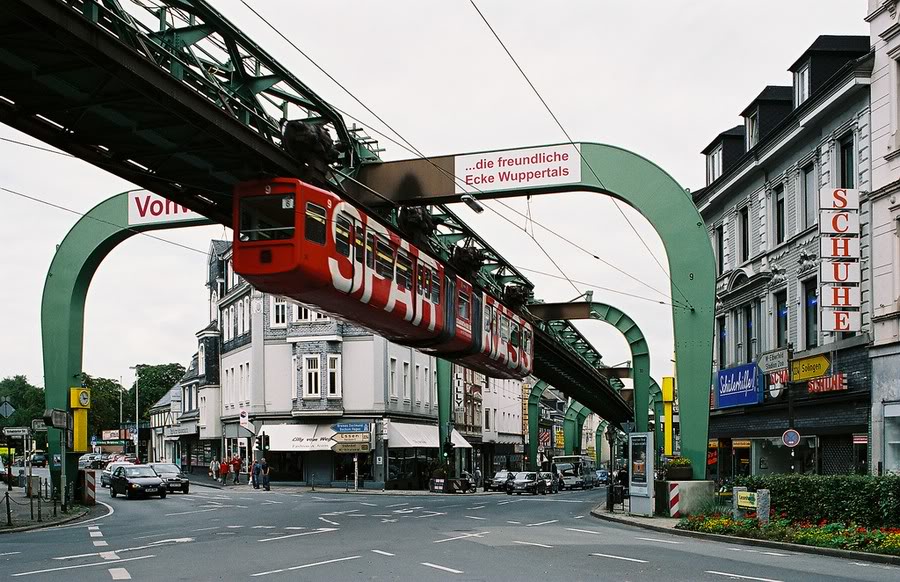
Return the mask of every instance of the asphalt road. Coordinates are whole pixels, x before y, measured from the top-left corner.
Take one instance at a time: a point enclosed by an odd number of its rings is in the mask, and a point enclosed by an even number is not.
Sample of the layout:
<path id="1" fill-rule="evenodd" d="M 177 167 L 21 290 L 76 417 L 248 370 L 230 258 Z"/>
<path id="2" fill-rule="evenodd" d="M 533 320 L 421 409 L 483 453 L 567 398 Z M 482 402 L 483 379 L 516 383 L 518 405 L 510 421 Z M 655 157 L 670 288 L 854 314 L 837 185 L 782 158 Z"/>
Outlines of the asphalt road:
<path id="1" fill-rule="evenodd" d="M 492 494 L 429 496 L 304 492 L 283 487 L 266 493 L 245 486 L 220 491 L 195 487 L 190 494 L 140 500 L 110 499 L 105 489 L 98 493 L 113 512 L 89 522 L 0 537 L 0 578 L 47 581 L 116 580 L 286 580 L 526 580 L 693 581 L 754 580 L 763 581 L 871 581 L 900 580 L 900 567 L 697 540 L 601 522 L 589 515 L 590 508 L 604 497 L 605 489 L 535 497 Z"/>

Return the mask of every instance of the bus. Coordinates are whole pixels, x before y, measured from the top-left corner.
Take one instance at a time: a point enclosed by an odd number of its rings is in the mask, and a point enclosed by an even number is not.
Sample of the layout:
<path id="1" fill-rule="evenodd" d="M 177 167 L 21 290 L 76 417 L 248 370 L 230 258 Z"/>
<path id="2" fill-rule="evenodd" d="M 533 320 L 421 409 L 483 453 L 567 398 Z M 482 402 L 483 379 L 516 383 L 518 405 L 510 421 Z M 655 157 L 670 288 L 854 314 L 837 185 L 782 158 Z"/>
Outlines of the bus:
<path id="1" fill-rule="evenodd" d="M 553 461 L 562 478 L 561 489 L 593 489 L 597 484 L 597 480 L 595 470 L 595 461 L 591 457 L 584 455 L 564 455 L 554 457 Z"/>

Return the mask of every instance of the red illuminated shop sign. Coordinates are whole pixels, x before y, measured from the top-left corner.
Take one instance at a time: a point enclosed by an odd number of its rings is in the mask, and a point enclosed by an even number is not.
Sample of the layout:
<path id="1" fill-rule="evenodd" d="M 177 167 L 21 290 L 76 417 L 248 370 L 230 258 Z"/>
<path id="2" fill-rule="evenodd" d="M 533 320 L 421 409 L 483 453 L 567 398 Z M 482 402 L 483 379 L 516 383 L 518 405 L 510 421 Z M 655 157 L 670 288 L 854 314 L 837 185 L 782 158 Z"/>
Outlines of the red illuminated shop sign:
<path id="1" fill-rule="evenodd" d="M 847 379 L 845 373 L 839 373 L 826 377 L 813 379 L 808 382 L 808 393 L 820 393 L 847 390 Z"/>

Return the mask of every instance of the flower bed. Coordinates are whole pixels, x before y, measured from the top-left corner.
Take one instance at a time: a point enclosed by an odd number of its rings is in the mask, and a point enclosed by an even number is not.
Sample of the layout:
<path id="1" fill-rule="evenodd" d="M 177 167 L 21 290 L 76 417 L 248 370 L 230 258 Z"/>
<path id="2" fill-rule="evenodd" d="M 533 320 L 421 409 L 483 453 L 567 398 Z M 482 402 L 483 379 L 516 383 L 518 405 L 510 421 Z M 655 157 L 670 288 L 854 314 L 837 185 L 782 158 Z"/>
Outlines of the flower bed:
<path id="1" fill-rule="evenodd" d="M 684 518 L 675 527 L 685 530 L 793 543 L 812 546 L 842 549 L 900 556 L 900 528 L 868 528 L 846 523 L 829 523 L 824 520 L 814 523 L 806 521 L 792 521 L 788 519 L 773 519 L 766 525 L 761 526 L 754 516 L 736 520 L 725 514 L 716 513 L 707 515 L 696 515 Z"/>

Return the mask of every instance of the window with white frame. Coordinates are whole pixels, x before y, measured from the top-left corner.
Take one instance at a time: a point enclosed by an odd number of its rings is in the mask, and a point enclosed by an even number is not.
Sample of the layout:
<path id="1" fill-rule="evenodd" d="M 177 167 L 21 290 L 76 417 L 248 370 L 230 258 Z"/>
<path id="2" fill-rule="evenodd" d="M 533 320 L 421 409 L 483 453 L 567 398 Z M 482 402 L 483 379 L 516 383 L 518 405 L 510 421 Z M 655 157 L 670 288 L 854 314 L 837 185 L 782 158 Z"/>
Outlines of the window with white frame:
<path id="1" fill-rule="evenodd" d="M 287 302 L 283 297 L 271 296 L 271 328 L 282 328 L 287 326 Z"/>
<path id="2" fill-rule="evenodd" d="M 438 403 L 438 397 L 437 393 L 438 385 L 438 376 L 437 371 L 435 368 L 433 371 L 432 395 L 432 401 L 434 406 L 437 407 Z"/>
<path id="3" fill-rule="evenodd" d="M 391 398 L 397 398 L 397 385 L 396 380 L 397 366 L 397 362 L 396 358 L 390 358 L 389 367 L 389 394 Z"/>
<path id="4" fill-rule="evenodd" d="M 339 398 L 342 396 L 341 373 L 341 355 L 328 355 L 328 398 Z"/>
<path id="5" fill-rule="evenodd" d="M 216 291 L 212 291 L 210 298 L 210 321 L 218 320 L 218 305 L 217 307 L 218 300 L 218 296 Z"/>
<path id="6" fill-rule="evenodd" d="M 202 341 L 199 346 L 198 353 L 198 375 L 204 376 L 206 372 L 206 362 L 205 345 Z"/>
<path id="7" fill-rule="evenodd" d="M 429 406 L 431 401 L 431 377 L 429 373 L 429 368 L 425 366 L 424 375 L 424 380 L 425 384 L 423 387 L 425 406 Z"/>
<path id="8" fill-rule="evenodd" d="M 251 322 L 250 309 L 250 300 L 249 296 L 244 298 L 243 303 L 244 303 L 245 323 L 245 333 L 250 333 L 251 329 L 250 320 Z"/>
<path id="9" fill-rule="evenodd" d="M 402 379 L 403 397 L 406 401 L 410 399 L 410 381 L 409 377 L 410 371 L 410 366 L 409 362 L 403 362 L 403 374 Z"/>
<path id="10" fill-rule="evenodd" d="M 759 122 L 758 111 L 755 111 L 747 116 L 745 120 L 746 145 L 748 150 L 752 149 L 759 141 Z"/>
<path id="11" fill-rule="evenodd" d="M 723 148 L 720 143 L 711 153 L 707 155 L 707 185 L 709 185 L 722 175 L 722 160 Z"/>
<path id="12" fill-rule="evenodd" d="M 794 73 L 794 103 L 795 107 L 806 101 L 809 96 L 809 86 L 810 76 L 809 78 L 810 66 L 808 62 L 798 71 Z"/>
<path id="13" fill-rule="evenodd" d="M 246 375 L 246 394 L 245 398 L 246 402 L 250 403 L 251 385 L 251 381 L 250 364 L 248 361 L 245 365 Z"/>
<path id="14" fill-rule="evenodd" d="M 304 356 L 304 398 L 316 398 L 320 396 L 320 359 L 318 355 Z"/>
<path id="15" fill-rule="evenodd" d="M 245 395 L 245 373 L 243 364 L 240 364 L 238 368 L 238 401 L 243 403 Z"/>
<path id="16" fill-rule="evenodd" d="M 294 355 L 291 360 L 291 391 L 293 398 L 300 398 L 301 396 L 298 392 L 298 357 Z"/>
<path id="17" fill-rule="evenodd" d="M 814 162 L 803 167 L 800 172 L 800 182 L 803 199 L 803 213 L 804 219 L 803 224 L 804 228 L 809 228 L 816 224 L 816 220 L 818 212 L 818 202 L 817 197 L 818 191 L 816 183 L 816 170 Z"/>
<path id="18" fill-rule="evenodd" d="M 421 368 L 419 364 L 415 364 L 415 371 L 412 382 L 412 396 L 416 403 L 420 403 L 421 399 Z"/>
<path id="19" fill-rule="evenodd" d="M 235 336 L 235 306 L 233 305 L 229 307 L 229 335 L 232 340 Z"/>
<path id="20" fill-rule="evenodd" d="M 227 308 L 221 310 L 221 316 L 220 325 L 222 329 L 223 337 L 223 341 L 229 341 L 228 329 L 227 320 L 228 320 L 227 315 Z"/>
<path id="21" fill-rule="evenodd" d="M 491 408 L 484 408 L 484 429 L 490 432 L 491 428 Z"/>
<path id="22" fill-rule="evenodd" d="M 244 307 L 242 301 L 238 301 L 237 306 L 237 337 L 242 336 L 244 332 Z"/>
<path id="23" fill-rule="evenodd" d="M 309 322 L 327 320 L 328 316 L 326 315 L 307 308 L 298 304 L 293 304 L 293 317 L 295 322 Z"/>

